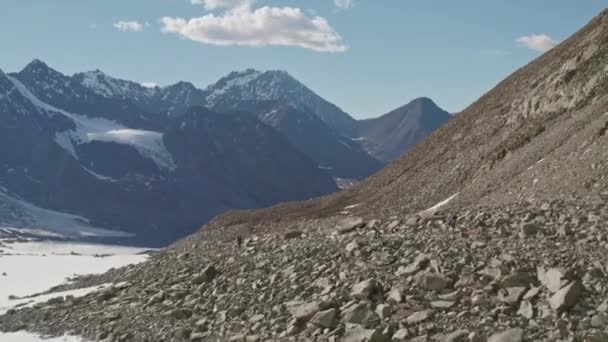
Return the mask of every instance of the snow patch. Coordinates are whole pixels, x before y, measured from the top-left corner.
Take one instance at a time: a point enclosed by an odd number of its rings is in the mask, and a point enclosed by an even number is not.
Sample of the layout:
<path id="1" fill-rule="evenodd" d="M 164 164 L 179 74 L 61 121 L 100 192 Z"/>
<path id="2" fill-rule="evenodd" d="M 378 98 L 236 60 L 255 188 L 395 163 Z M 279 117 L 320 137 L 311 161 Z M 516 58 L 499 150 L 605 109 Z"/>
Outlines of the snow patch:
<path id="1" fill-rule="evenodd" d="M 456 193 L 448 198 L 427 209 L 420 212 L 419 215 L 423 217 L 426 217 L 434 215 L 435 213 L 448 204 L 460 194 Z"/>
<path id="2" fill-rule="evenodd" d="M 355 208 L 360 206 L 361 205 L 360 203 L 358 204 L 350 205 L 346 207 L 344 207 L 344 210 L 347 210 Z"/>
<path id="3" fill-rule="evenodd" d="M 140 248 L 86 244 L 43 242 L 30 242 L 9 244 L 4 247 L 0 247 L 3 251 L 0 255 L 0 270 L 6 273 L 6 277 L 0 275 L 0 315 L 15 306 L 33 301 L 37 302 L 46 301 L 51 298 L 68 295 L 83 296 L 97 288 L 91 288 L 13 300 L 9 300 L 8 296 L 13 295 L 20 297 L 30 296 L 46 291 L 52 287 L 66 282 L 68 278 L 78 275 L 93 274 L 99 274 L 107 271 L 112 268 L 116 268 L 145 261 L 148 256 L 139 254 L 145 250 Z"/>
<path id="4" fill-rule="evenodd" d="M 226 93 L 233 88 L 242 86 L 246 85 L 259 77 L 262 73 L 258 71 L 254 70 L 249 70 L 242 72 L 238 73 L 232 78 L 228 80 L 221 87 L 211 88 L 208 89 L 213 91 L 206 97 L 212 101 L 218 97 Z"/>
<path id="5" fill-rule="evenodd" d="M 84 342 L 85 340 L 77 337 L 71 336 L 67 336 L 52 338 L 43 338 L 38 335 L 32 334 L 26 332 L 20 331 L 21 332 L 7 333 L 0 333 L 0 340 L 10 342 Z"/>
<path id="6" fill-rule="evenodd" d="M 164 145 L 162 133 L 142 130 L 128 129 L 115 122 L 106 119 L 96 118 L 91 118 L 67 112 L 49 105 L 41 101 L 37 98 L 18 80 L 12 77 L 7 76 L 23 96 L 29 100 L 36 106 L 44 110 L 61 114 L 71 119 L 76 125 L 77 129 L 58 133 L 55 140 L 63 148 L 78 159 L 74 144 L 83 144 L 95 141 L 115 142 L 132 146 L 144 157 L 153 160 L 159 167 L 170 170 L 175 170 L 175 165 L 171 155 Z"/>

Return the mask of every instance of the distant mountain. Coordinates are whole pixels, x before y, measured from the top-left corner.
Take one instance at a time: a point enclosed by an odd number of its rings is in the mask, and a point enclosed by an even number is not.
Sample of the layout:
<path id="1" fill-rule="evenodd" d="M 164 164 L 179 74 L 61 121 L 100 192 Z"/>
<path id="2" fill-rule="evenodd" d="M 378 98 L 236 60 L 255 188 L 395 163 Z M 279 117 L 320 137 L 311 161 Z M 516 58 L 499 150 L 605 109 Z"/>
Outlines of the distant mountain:
<path id="1" fill-rule="evenodd" d="M 178 238 L 221 212 L 231 209 L 248 209 L 269 206 L 283 201 L 306 199 L 338 191 L 336 183 L 350 184 L 367 177 L 381 169 L 384 164 L 404 152 L 440 124 L 442 111 L 429 101 L 415 102 L 379 119 L 359 122 L 308 88 L 285 72 L 248 70 L 229 74 L 202 91 L 189 82 L 150 88 L 135 82 L 115 78 L 98 70 L 65 75 L 36 59 L 19 72 L 0 75 L 0 186 L 5 204 L 0 214 L 0 224 L 21 226 L 41 222 L 40 213 L 49 210 L 49 228 L 72 224 L 74 216 L 89 220 L 86 227 L 119 229 L 138 234 L 154 245 Z"/>
<path id="2" fill-rule="evenodd" d="M 366 150 L 356 141 L 339 133 L 330 127 L 313 113 L 305 108 L 299 109 L 285 103 L 276 101 L 227 101 L 223 107 L 219 104 L 213 109 L 221 111 L 238 111 L 251 113 L 264 123 L 274 128 L 285 136 L 293 145 L 316 161 L 320 168 L 337 178 L 356 179 L 363 179 L 381 169 L 383 164 L 368 154 Z"/>
<path id="3" fill-rule="evenodd" d="M 440 108 L 431 100 L 427 98 L 418 98 L 404 106 L 394 110 L 380 117 L 372 119 L 364 120 L 358 122 L 358 130 L 361 142 L 365 145 L 370 154 L 382 161 L 388 162 L 396 159 L 420 142 L 424 138 L 447 122 L 452 117 L 449 113 Z"/>
<path id="4" fill-rule="evenodd" d="M 1 211 L 0 221 L 5 226 L 31 224 L 44 210 L 77 215 L 90 221 L 92 226 L 116 229 L 138 234 L 138 242 L 158 245 L 166 243 L 182 236 L 215 215 L 231 208 L 247 209 L 267 206 L 281 201 L 312 198 L 338 190 L 335 183 L 315 162 L 298 150 L 283 136 L 250 115 L 224 113 L 219 115 L 197 106 L 176 117 L 170 117 L 164 130 L 156 131 L 133 127 L 139 121 L 128 119 L 130 127 L 104 116 L 77 114 L 42 101 L 17 78 L 0 72 L 0 191 L 0 207 L 17 208 L 9 213 Z M 85 90 L 73 85 L 75 95 Z M 96 99 L 111 95 L 107 92 Z M 50 221 L 47 228 L 55 228 Z M 74 101 L 66 104 L 87 103 Z M 37 82 L 42 92 L 42 82 Z"/>
<path id="5" fill-rule="evenodd" d="M 207 88 L 207 103 L 209 107 L 223 107 L 227 104 L 244 101 L 280 101 L 297 109 L 312 112 L 330 127 L 343 135 L 351 135 L 356 127 L 356 120 L 335 105 L 325 100 L 308 88 L 285 71 L 270 71 L 262 72 L 251 69 L 240 72 L 232 72 Z"/>

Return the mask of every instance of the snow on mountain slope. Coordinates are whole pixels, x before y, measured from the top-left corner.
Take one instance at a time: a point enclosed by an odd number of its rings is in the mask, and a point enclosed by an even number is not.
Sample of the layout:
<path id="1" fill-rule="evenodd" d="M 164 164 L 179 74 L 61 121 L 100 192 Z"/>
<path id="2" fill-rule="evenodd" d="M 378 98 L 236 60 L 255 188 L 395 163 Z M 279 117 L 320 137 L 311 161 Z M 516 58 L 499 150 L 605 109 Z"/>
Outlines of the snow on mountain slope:
<path id="1" fill-rule="evenodd" d="M 206 89 L 207 95 L 206 101 L 209 108 L 226 107 L 245 101 L 279 101 L 303 111 L 310 111 L 332 128 L 343 134 L 350 136 L 354 131 L 356 121 L 338 107 L 324 99 L 286 72 L 274 70 L 262 72 L 251 69 L 239 72 L 233 72 L 217 81 Z"/>
<path id="2" fill-rule="evenodd" d="M 128 237 L 132 235 L 126 233 L 97 228 L 92 226 L 87 219 L 82 217 L 41 208 L 25 201 L 16 198 L 9 195 L 0 188 L 0 230 L 5 229 L 18 230 L 18 228 L 26 228 L 31 231 L 24 232 L 30 235 L 43 235 L 46 230 L 64 237 Z M 43 228 L 41 232 L 32 234 L 31 229 Z"/>
<path id="3" fill-rule="evenodd" d="M 109 76 L 99 70 L 96 70 L 82 73 L 83 79 L 81 84 L 98 94 L 107 97 L 112 97 L 119 96 L 127 98 L 134 98 L 138 100 L 150 99 L 155 95 L 157 88 L 144 87 L 143 85 L 134 82 L 117 79 Z"/>
<path id="4" fill-rule="evenodd" d="M 171 170 L 175 168 L 171 155 L 165 147 L 163 141 L 163 134 L 156 132 L 141 130 L 129 129 L 115 122 L 106 119 L 98 118 L 91 118 L 68 112 L 54 107 L 41 101 L 28 90 L 26 86 L 17 79 L 11 76 L 7 76 L 21 94 L 36 106 L 46 111 L 62 114 L 72 120 L 76 126 L 75 130 L 70 130 L 58 133 L 56 136 L 57 143 L 69 152 L 77 159 L 78 158 L 74 144 L 81 144 L 88 143 L 92 141 L 103 141 L 129 145 L 133 147 L 144 157 L 151 159 L 161 168 Z"/>
<path id="5" fill-rule="evenodd" d="M 47 339 L 36 335 L 20 331 L 21 332 L 9 333 L 0 333 L 0 338 L 2 341 L 13 342 L 84 342 L 84 340 L 80 338 L 71 336 L 67 336 Z"/>

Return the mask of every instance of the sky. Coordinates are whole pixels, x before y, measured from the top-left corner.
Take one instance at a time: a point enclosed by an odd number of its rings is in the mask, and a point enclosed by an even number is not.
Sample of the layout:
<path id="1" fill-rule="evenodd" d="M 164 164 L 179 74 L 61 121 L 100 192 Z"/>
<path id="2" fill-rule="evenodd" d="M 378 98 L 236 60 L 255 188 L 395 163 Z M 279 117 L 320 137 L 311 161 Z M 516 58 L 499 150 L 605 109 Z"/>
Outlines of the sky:
<path id="1" fill-rule="evenodd" d="M 606 6 L 605 0 L 230 0 L 0 0 L 0 68 L 6 72 L 18 71 L 36 57 L 65 74 L 98 69 L 112 76 L 148 84 L 167 85 L 184 80 L 203 88 L 232 71 L 253 68 L 261 70 L 286 70 L 317 93 L 357 118 L 376 117 L 422 96 L 429 97 L 446 110 L 453 112 L 461 111 L 515 70 L 523 66 L 578 30 Z"/>

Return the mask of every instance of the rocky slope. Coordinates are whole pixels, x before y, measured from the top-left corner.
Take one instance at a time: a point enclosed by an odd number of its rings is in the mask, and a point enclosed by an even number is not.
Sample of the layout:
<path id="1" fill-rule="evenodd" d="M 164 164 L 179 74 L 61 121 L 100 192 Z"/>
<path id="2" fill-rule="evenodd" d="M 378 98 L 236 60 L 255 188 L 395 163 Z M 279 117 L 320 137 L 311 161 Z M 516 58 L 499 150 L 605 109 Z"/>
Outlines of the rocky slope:
<path id="1" fill-rule="evenodd" d="M 442 212 L 423 218 L 416 216 L 400 216 L 384 220 L 365 221 L 346 215 L 341 219 L 311 221 L 283 234 L 252 235 L 239 248 L 235 242 L 200 242 L 185 249 L 168 251 L 143 264 L 112 271 L 104 275 L 84 277 L 71 287 L 113 282 L 115 287 L 80 298 L 57 298 L 33 307 L 10 312 L 0 318 L 0 330 L 7 331 L 26 329 L 50 335 L 77 334 L 99 341 L 483 341 L 494 342 L 545 341 L 605 341 L 608 337 L 607 266 L 604 261 L 608 232 L 601 223 L 608 218 L 606 206 L 578 203 L 552 202 L 539 205 L 516 205 L 498 209 L 476 208 L 455 212 L 459 218 L 451 223 Z"/>

